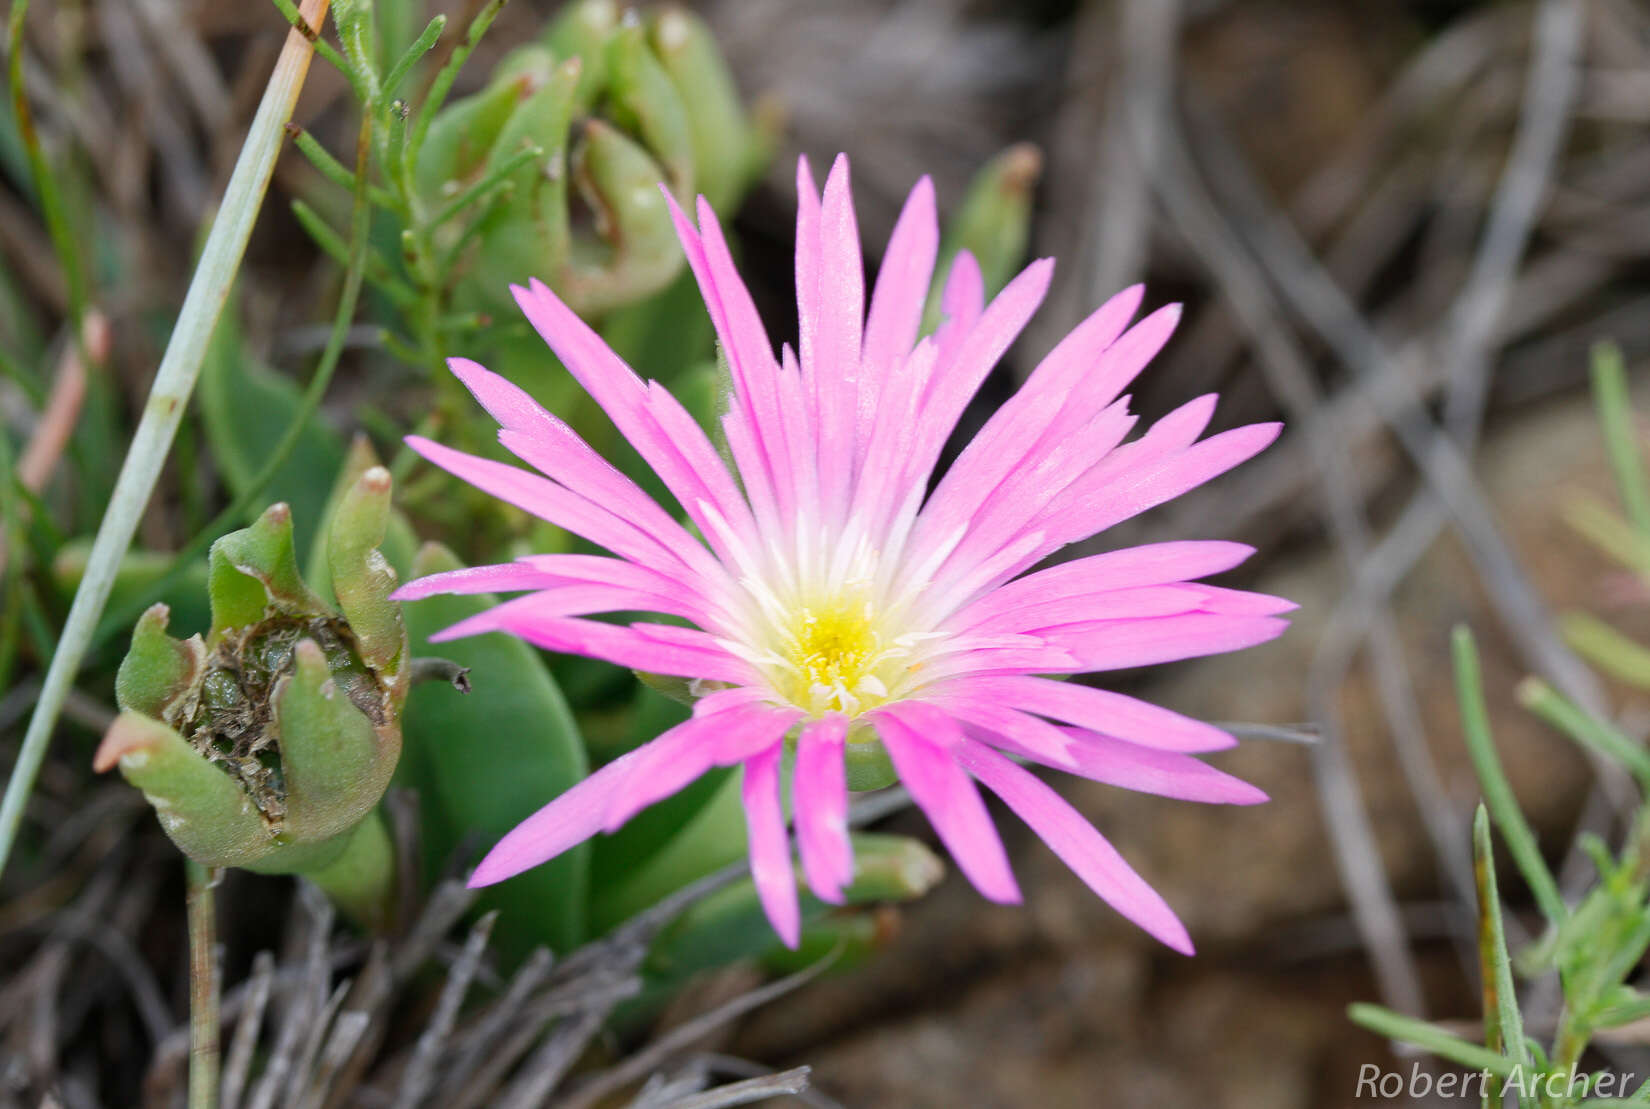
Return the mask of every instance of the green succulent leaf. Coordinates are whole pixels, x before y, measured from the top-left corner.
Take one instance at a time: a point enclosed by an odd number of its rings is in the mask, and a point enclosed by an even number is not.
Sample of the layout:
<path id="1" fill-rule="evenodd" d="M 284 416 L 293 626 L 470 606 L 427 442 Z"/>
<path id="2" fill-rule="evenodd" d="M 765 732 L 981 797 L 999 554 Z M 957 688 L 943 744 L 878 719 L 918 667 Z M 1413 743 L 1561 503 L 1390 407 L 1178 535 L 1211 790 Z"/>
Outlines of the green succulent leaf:
<path id="1" fill-rule="evenodd" d="M 488 848 L 519 822 L 582 779 L 589 768 L 574 718 L 537 652 L 517 638 L 490 634 L 431 645 L 429 635 L 497 603 L 497 597 L 448 595 L 404 604 L 414 654 L 437 654 L 470 669 L 471 692 L 465 696 L 437 682 L 411 689 L 403 725 L 408 754 L 403 779 L 420 790 L 423 810 L 434 819 L 425 829 L 427 858 L 438 868 L 447 864 L 461 842 Z M 502 910 L 493 938 L 503 952 L 521 958 L 539 943 L 566 952 L 586 934 L 585 913 L 589 849 L 581 844 L 550 862 L 486 890 L 481 905 Z M 428 543 L 415 560 L 414 577 L 461 567 L 458 558 L 441 546 Z"/>

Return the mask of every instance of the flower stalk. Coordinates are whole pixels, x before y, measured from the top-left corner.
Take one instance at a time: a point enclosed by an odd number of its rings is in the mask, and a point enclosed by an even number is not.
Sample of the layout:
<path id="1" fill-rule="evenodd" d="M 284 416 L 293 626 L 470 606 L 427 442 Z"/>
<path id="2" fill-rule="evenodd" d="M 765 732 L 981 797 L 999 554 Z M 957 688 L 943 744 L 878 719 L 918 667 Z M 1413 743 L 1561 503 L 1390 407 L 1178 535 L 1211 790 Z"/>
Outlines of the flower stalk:
<path id="1" fill-rule="evenodd" d="M 219 1046 L 219 981 L 217 971 L 214 892 L 217 880 L 216 874 L 192 860 L 186 859 L 186 907 L 189 943 L 190 1001 L 190 1059 L 188 1093 L 190 1109 L 211 1109 L 218 1103 Z"/>

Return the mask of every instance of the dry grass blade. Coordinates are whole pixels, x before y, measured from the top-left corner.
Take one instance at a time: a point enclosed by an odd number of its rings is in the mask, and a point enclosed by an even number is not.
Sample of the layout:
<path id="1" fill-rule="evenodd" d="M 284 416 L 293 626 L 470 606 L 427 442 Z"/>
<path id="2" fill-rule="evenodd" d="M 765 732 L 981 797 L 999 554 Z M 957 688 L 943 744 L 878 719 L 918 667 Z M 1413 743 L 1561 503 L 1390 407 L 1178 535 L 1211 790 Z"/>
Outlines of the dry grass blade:
<path id="1" fill-rule="evenodd" d="M 636 1101 L 631 1109 L 723 1109 L 723 1107 L 741 1105 L 783 1095 L 798 1095 L 808 1089 L 810 1068 L 802 1066 L 790 1070 L 743 1080 L 668 1101 Z"/>
<path id="2" fill-rule="evenodd" d="M 246 995 L 247 1000 L 236 1022 L 235 1032 L 222 1071 L 220 1109 L 239 1109 L 242 1094 L 247 1087 L 253 1055 L 271 990 L 274 972 L 274 957 L 267 951 L 260 951 L 254 958 Z M 220 1008 L 220 1013 L 227 1013 L 229 1006 L 227 996 Z"/>
<path id="3" fill-rule="evenodd" d="M 350 981 L 346 980 L 339 983 L 308 1022 L 309 1026 L 301 1051 L 293 1067 L 284 1103 L 285 1109 L 297 1109 L 310 1099 L 319 1100 L 326 1092 L 320 1087 L 314 1071 L 315 1065 L 328 1032 L 349 991 Z"/>
<path id="4" fill-rule="evenodd" d="M 708 1033 L 767 1003 L 796 989 L 823 972 L 836 958 L 832 954 L 803 970 L 754 990 L 678 1026 L 610 1069 L 588 1079 L 574 1089 L 561 1102 L 561 1109 L 590 1109 L 608 1096 L 645 1077 L 672 1056 L 685 1050 Z"/>
<path id="5" fill-rule="evenodd" d="M 398 1104 L 411 1109 L 423 1103 L 434 1081 L 437 1058 L 444 1049 L 461 1004 L 479 965 L 498 914 L 496 910 L 485 914 L 471 930 L 461 954 L 448 974 L 434 1013 L 418 1040 L 412 1060 L 403 1076 L 398 1096 Z"/>
<path id="6" fill-rule="evenodd" d="M 535 950 L 516 972 L 503 996 L 492 1005 L 462 1040 L 462 1045 L 455 1059 L 450 1060 L 443 1068 L 445 1076 L 437 1092 L 439 1104 L 454 1105 L 461 1092 L 467 1087 L 485 1055 L 497 1051 L 504 1032 L 515 1020 L 530 996 L 545 980 L 553 963 L 550 951 L 542 947 Z"/>

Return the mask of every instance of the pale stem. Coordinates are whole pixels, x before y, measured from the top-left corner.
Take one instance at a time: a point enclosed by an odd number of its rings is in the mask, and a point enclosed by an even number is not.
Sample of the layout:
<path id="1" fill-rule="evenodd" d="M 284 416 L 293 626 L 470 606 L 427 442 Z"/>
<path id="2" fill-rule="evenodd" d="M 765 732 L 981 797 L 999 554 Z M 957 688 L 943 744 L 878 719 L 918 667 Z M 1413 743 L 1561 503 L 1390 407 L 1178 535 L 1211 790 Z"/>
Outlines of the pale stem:
<path id="1" fill-rule="evenodd" d="M 290 32 L 236 163 L 155 378 L 151 392 L 92 547 L 85 574 L 77 590 L 0 807 L 0 868 L 3 872 L 54 727 L 110 593 L 116 573 L 154 489 L 187 402 L 198 379 L 206 349 L 231 288 L 284 138 L 284 133 L 314 54 L 312 44 L 296 30 Z M 306 0 L 301 11 L 310 28 L 322 26 L 330 0 Z"/>
<path id="2" fill-rule="evenodd" d="M 218 1103 L 219 1069 L 219 985 L 215 952 L 215 873 L 192 860 L 186 859 L 187 888 L 186 901 L 188 935 L 190 995 L 190 1055 L 188 1089 L 188 1109 L 215 1109 Z"/>

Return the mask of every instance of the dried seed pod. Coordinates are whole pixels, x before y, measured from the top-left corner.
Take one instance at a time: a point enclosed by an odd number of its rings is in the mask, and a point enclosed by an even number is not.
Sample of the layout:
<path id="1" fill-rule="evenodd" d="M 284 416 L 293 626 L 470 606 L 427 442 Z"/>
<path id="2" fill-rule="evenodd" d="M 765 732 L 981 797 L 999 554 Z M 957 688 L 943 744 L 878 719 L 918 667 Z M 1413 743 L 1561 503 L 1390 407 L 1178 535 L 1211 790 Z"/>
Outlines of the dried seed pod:
<path id="1" fill-rule="evenodd" d="M 278 503 L 247 528 L 221 537 L 210 551 L 208 588 L 213 619 L 208 635 L 179 640 L 166 634 L 168 610 L 157 604 L 139 620 L 116 683 L 121 713 L 101 743 L 94 764 L 101 771 L 116 767 L 148 796 L 169 836 L 184 854 L 209 867 L 237 866 L 268 873 L 302 872 L 323 882 L 345 907 L 367 922 L 382 919 L 393 877 L 373 811 L 387 787 L 401 751 L 400 713 L 408 685 L 407 640 L 398 605 L 388 599 L 397 578 L 379 551 L 389 518 L 390 476 L 375 465 L 360 474 L 339 501 L 326 536 L 328 567 L 341 615 L 304 582 L 294 553 L 290 512 Z M 345 865 L 345 857 L 362 850 L 380 862 L 371 866 Z"/>

